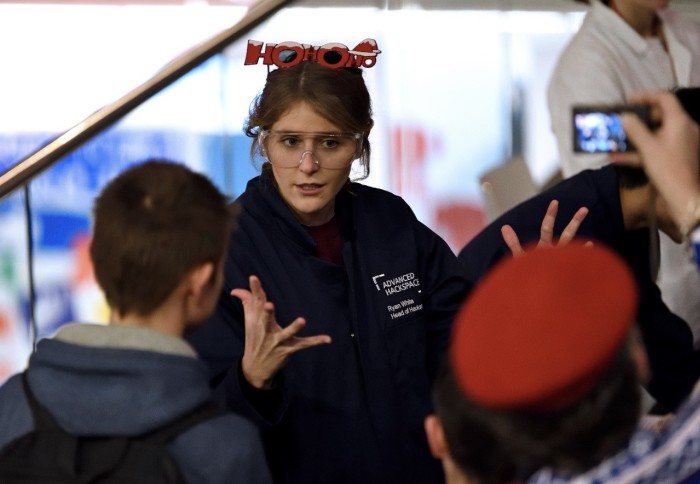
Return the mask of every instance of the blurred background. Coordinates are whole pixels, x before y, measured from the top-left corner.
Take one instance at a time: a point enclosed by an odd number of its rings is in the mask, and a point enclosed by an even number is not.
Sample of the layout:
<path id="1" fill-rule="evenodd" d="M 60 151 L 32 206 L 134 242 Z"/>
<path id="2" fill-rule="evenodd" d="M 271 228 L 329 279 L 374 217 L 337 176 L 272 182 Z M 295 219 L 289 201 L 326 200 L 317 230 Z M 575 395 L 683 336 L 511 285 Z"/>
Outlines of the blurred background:
<path id="1" fill-rule="evenodd" d="M 152 157 L 174 159 L 210 176 L 222 190 L 235 198 L 257 172 L 249 157 L 250 142 L 241 132 L 250 104 L 265 82 L 266 66 L 243 66 L 247 39 L 273 44 L 288 41 L 318 45 L 336 41 L 351 48 L 367 38 L 375 39 L 381 52 L 377 64 L 364 72 L 374 101 L 375 127 L 371 135 L 373 170 L 365 182 L 403 196 L 421 220 L 442 236 L 457 253 L 491 218 L 486 181 L 492 170 L 513 165 L 524 185 L 539 189 L 557 178 L 558 162 L 546 104 L 546 86 L 558 54 L 582 22 L 585 6 L 570 0 L 444 0 L 326 1 L 293 1 L 241 39 L 66 156 L 27 185 L 0 200 L 0 382 L 25 365 L 35 337 L 47 336 L 69 321 L 107 321 L 107 309 L 93 277 L 88 254 L 92 199 L 108 180 L 126 167 Z M 47 1 L 0 2 L 0 167 L 1 173 L 89 115 L 145 82 L 180 54 L 238 22 L 256 4 L 256 0 Z M 694 0 L 675 0 L 673 8 L 700 22 L 700 8 Z M 30 311 L 30 287 L 35 300 Z M 30 253 L 33 282 L 30 286 Z"/>

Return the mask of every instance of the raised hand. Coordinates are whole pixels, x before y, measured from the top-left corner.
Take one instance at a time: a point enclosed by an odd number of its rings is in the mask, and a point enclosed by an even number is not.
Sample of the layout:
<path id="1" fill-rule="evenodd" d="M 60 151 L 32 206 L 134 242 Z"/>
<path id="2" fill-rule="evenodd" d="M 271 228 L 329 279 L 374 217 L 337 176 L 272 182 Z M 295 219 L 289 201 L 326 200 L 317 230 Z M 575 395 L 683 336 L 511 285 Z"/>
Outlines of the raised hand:
<path id="1" fill-rule="evenodd" d="M 549 205 L 546 212 L 541 225 L 540 239 L 536 247 L 548 247 L 554 245 L 554 226 L 558 210 L 558 200 L 552 200 Z M 556 245 L 565 245 L 571 241 L 575 236 L 581 224 L 587 215 L 589 210 L 585 207 L 580 207 L 560 235 Z M 508 224 L 501 226 L 501 233 L 504 241 L 515 257 L 521 255 L 525 252 L 514 229 Z M 586 244 L 593 244 L 589 242 Z"/>
<path id="2" fill-rule="evenodd" d="M 231 295 L 240 299 L 244 307 L 245 330 L 245 342 L 242 363 L 243 375 L 252 386 L 259 389 L 267 389 L 271 388 L 274 376 L 283 367 L 290 356 L 295 352 L 317 345 L 331 343 L 331 338 L 327 335 L 319 335 L 307 337 L 300 337 L 296 336 L 305 324 L 305 320 L 300 317 L 291 322 L 287 327 L 283 328 L 277 323 L 274 313 L 274 305 L 266 299 L 266 295 L 257 276 L 249 276 L 250 290 L 239 288 L 231 290 Z"/>

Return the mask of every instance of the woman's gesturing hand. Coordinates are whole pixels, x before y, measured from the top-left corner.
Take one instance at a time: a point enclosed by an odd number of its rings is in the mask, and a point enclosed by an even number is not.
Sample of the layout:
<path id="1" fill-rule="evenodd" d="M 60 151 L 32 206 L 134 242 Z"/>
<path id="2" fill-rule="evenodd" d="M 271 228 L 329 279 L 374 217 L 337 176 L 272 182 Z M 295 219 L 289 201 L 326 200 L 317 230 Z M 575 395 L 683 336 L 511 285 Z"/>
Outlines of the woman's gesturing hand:
<path id="1" fill-rule="evenodd" d="M 283 367 L 290 355 L 300 350 L 314 346 L 331 343 L 331 338 L 327 335 L 320 335 L 305 337 L 295 336 L 305 326 L 305 320 L 300 317 L 283 329 L 277 322 L 274 313 L 274 305 L 266 299 L 266 295 L 258 277 L 253 275 L 249 277 L 250 290 L 238 288 L 232 290 L 231 295 L 240 299 L 243 303 L 245 322 L 245 344 L 242 365 L 243 375 L 252 386 L 259 389 L 269 389 L 276 373 Z"/>

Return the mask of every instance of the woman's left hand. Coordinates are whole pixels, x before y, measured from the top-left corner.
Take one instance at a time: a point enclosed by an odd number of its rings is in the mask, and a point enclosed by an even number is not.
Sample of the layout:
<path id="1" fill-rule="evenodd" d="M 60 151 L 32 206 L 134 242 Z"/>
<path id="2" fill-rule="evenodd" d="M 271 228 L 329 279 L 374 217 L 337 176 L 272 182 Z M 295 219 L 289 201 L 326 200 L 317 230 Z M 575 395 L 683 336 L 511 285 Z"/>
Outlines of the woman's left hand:
<path id="1" fill-rule="evenodd" d="M 275 318 L 273 304 L 266 299 L 266 295 L 257 276 L 249 276 L 250 290 L 239 288 L 232 290 L 230 294 L 242 300 L 245 318 L 245 344 L 242 365 L 243 375 L 252 386 L 259 389 L 267 389 L 271 388 L 274 377 L 285 364 L 289 357 L 296 352 L 314 346 L 331 343 L 331 338 L 327 335 L 320 335 L 305 337 L 300 337 L 296 335 L 304 326 L 306 321 L 302 318 L 297 318 L 284 328 L 279 325 Z"/>

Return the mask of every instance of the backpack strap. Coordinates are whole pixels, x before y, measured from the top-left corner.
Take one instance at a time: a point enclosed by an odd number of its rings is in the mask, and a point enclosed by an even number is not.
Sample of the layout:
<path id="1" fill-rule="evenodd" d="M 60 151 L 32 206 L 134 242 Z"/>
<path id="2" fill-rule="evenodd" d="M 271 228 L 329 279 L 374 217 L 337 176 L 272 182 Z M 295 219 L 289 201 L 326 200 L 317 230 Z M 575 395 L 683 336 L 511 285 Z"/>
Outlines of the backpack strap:
<path id="1" fill-rule="evenodd" d="M 84 460 L 98 463 L 91 467 L 90 473 L 85 473 L 85 482 L 91 482 L 91 478 L 106 473 L 120 461 L 128 443 L 125 439 L 105 439 L 103 444 L 87 448 L 84 454 L 81 444 L 84 440 L 65 431 L 38 401 L 29 384 L 26 369 L 22 374 L 23 389 L 34 420 L 33 438 L 27 445 L 36 447 L 38 453 L 32 456 L 32 462 L 39 469 L 52 469 L 65 478 L 75 478 L 79 475 L 77 466 Z"/>
<path id="2" fill-rule="evenodd" d="M 114 476 L 116 480 L 134 475 L 149 475 L 153 472 L 158 472 L 157 476 L 168 482 L 183 482 L 181 471 L 166 449 L 166 444 L 174 437 L 202 421 L 228 413 L 212 401 L 208 401 L 192 410 L 157 429 L 139 436 L 75 436 L 68 433 L 59 426 L 55 420 L 39 402 L 29 385 L 26 370 L 22 375 L 23 388 L 34 419 L 34 430 L 29 439 L 19 442 L 25 447 L 18 447 L 20 468 L 50 469 L 52 478 L 60 475 L 67 479 L 78 479 L 83 483 L 102 482 L 108 476 Z M 154 462 L 158 463 L 159 472 L 154 470 Z M 24 454 L 31 456 L 28 461 Z"/>
<path id="3" fill-rule="evenodd" d="M 228 414 L 229 412 L 214 402 L 210 400 L 200 405 L 191 411 L 179 417 L 157 429 L 146 433 L 140 436 L 139 440 L 146 442 L 157 444 L 163 444 L 192 427 L 204 421 Z"/>
<path id="4" fill-rule="evenodd" d="M 25 394 L 34 419 L 35 429 L 40 429 L 44 430 L 55 429 L 62 430 L 58 424 L 56 423 L 54 419 L 37 400 L 28 382 L 26 369 L 22 374 L 22 381 Z"/>

